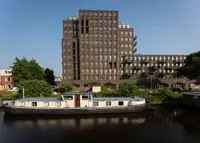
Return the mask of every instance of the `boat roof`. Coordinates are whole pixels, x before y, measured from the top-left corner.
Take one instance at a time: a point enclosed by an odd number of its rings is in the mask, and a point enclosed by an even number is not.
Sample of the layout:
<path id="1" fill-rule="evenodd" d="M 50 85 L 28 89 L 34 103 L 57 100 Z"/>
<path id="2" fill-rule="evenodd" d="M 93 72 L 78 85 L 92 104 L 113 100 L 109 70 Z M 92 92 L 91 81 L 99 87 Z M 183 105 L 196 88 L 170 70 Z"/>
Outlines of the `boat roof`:
<path id="1" fill-rule="evenodd" d="M 54 101 L 59 101 L 61 100 L 57 97 L 27 97 L 25 98 L 19 99 L 16 101 L 23 101 L 21 102 L 30 101 L 34 101 L 32 102 L 37 101 L 41 101 L 45 102 Z"/>
<path id="2" fill-rule="evenodd" d="M 93 100 L 96 101 L 140 101 L 144 100 L 144 98 L 140 97 L 93 97 Z M 54 101 L 61 101 L 61 96 L 60 98 L 58 97 L 28 97 L 20 99 L 16 100 L 19 101 L 25 102 L 28 101 L 34 101 L 32 102 L 37 101 L 41 101 L 45 102 Z M 70 93 L 69 95 L 71 95 Z"/>
<path id="3" fill-rule="evenodd" d="M 65 96 L 78 95 L 91 95 L 91 93 L 89 92 L 66 92 L 62 95 Z"/>
<path id="4" fill-rule="evenodd" d="M 134 98 L 130 97 L 94 97 L 93 100 L 98 101 L 131 101 L 135 100 L 140 101 L 144 100 L 144 98 L 138 97 L 132 97 Z"/>
<path id="5" fill-rule="evenodd" d="M 185 95 L 200 96 L 200 92 L 184 92 L 186 93 L 182 93 Z"/>

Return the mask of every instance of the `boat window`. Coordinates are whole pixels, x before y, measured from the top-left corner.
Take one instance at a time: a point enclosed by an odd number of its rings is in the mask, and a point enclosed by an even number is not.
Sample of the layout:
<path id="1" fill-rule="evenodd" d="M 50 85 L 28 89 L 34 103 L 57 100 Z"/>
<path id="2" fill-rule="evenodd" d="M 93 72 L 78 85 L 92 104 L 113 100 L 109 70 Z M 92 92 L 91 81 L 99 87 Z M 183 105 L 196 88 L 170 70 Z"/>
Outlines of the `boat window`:
<path id="1" fill-rule="evenodd" d="M 32 102 L 32 106 L 35 107 L 37 106 L 37 102 Z"/>
<path id="2" fill-rule="evenodd" d="M 124 102 L 123 101 L 120 101 L 119 100 L 118 105 L 123 106 L 124 104 Z"/>
<path id="3" fill-rule="evenodd" d="M 61 106 L 61 102 L 58 102 L 57 105 L 57 107 L 60 107 Z"/>
<path id="4" fill-rule="evenodd" d="M 69 100 L 73 100 L 73 96 L 65 96 L 64 99 Z"/>
<path id="5" fill-rule="evenodd" d="M 106 101 L 106 106 L 111 106 L 111 101 Z"/>
<path id="6" fill-rule="evenodd" d="M 84 100 L 87 100 L 88 98 L 88 96 L 82 96 L 83 101 Z"/>
<path id="7" fill-rule="evenodd" d="M 98 102 L 96 100 L 94 103 L 93 101 L 93 106 L 96 106 L 94 107 L 98 106 Z"/>

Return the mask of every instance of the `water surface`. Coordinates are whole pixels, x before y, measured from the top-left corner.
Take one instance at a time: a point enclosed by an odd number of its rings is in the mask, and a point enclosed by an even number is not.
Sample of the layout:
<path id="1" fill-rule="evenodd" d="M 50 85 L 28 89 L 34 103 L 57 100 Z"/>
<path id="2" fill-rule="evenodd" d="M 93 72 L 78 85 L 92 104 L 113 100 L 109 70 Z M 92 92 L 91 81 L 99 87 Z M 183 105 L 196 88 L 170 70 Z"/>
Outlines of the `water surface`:
<path id="1" fill-rule="evenodd" d="M 113 116 L 114 115 L 102 117 L 101 116 L 77 117 L 44 117 L 28 117 L 12 118 L 8 116 L 4 116 L 4 114 L 1 110 L 0 115 L 0 143 L 103 143 L 107 142 L 124 143 L 128 142 L 135 143 L 200 143 L 200 111 L 173 110 L 169 111 L 159 109 L 146 113 L 135 113 L 127 115 Z"/>

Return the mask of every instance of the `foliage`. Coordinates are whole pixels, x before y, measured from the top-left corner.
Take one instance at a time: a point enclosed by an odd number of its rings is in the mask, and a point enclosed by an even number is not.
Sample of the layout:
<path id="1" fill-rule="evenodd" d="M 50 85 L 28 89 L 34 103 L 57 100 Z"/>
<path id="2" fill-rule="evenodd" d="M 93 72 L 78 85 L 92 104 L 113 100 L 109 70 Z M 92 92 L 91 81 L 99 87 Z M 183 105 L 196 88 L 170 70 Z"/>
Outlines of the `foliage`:
<path id="1" fill-rule="evenodd" d="M 181 76 L 185 76 L 189 78 L 189 79 L 193 79 L 198 80 L 200 81 L 200 50 L 199 52 L 193 53 L 187 56 L 186 60 L 185 61 L 185 65 L 181 68 L 178 70 L 178 75 Z"/>
<path id="2" fill-rule="evenodd" d="M 24 88 L 24 92 L 25 96 L 35 97 L 40 96 L 46 96 L 44 97 L 52 96 L 53 93 L 52 88 L 46 81 L 42 80 L 23 80 L 25 81 L 20 81 L 20 83 L 18 85 L 19 90 L 18 92 L 18 96 L 22 96 L 23 92 L 23 88 Z"/>
<path id="3" fill-rule="evenodd" d="M 7 98 L 11 99 L 15 99 L 17 95 L 17 93 L 13 91 L 12 91 L 2 90 L 4 91 L 0 91 L 0 98 L 5 99 L 9 99 Z"/>
<path id="4" fill-rule="evenodd" d="M 52 70 L 48 68 L 46 68 L 44 74 L 45 72 L 44 77 L 44 78 L 46 81 L 47 82 L 51 85 L 54 86 L 55 84 L 55 78 L 53 70 Z"/>
<path id="5" fill-rule="evenodd" d="M 44 78 L 44 73 L 43 69 L 34 59 L 30 60 L 25 59 L 27 58 L 21 58 L 23 59 L 16 58 L 14 63 L 12 67 L 12 72 L 14 83 L 17 85 L 20 81 L 25 80 L 32 80 L 36 79 L 39 80 L 43 80 Z"/>
<path id="6" fill-rule="evenodd" d="M 152 89 L 157 88 L 160 84 L 160 82 L 159 78 L 158 78 L 154 76 L 150 75 L 149 77 L 143 77 L 145 78 L 141 77 L 138 79 L 137 84 L 139 87 L 146 88 L 152 88 L 150 89 L 154 88 Z M 146 75 L 141 75 L 144 76 Z"/>
<path id="7" fill-rule="evenodd" d="M 129 75 L 131 74 L 125 73 L 121 76 L 122 77 L 120 78 L 125 80 L 126 79 L 130 79 L 131 76 Z"/>
<path id="8" fill-rule="evenodd" d="M 103 96 L 118 96 L 119 95 L 115 86 L 108 86 L 104 85 L 103 87 L 102 85 L 101 94 Z"/>
<path id="9" fill-rule="evenodd" d="M 58 88 L 55 89 L 56 92 L 61 93 L 72 91 L 73 87 L 69 82 L 65 81 L 61 81 L 61 82 L 58 87 Z"/>
<path id="10" fill-rule="evenodd" d="M 151 92 L 153 93 L 150 93 L 149 98 L 150 103 L 157 104 L 161 104 L 161 103 L 176 99 L 177 99 L 182 96 L 181 95 L 181 94 L 177 92 L 175 92 L 169 89 L 170 88 L 165 88 L 163 87 L 158 89 L 157 89 Z"/>
<path id="11" fill-rule="evenodd" d="M 141 95 L 141 93 L 138 87 L 139 86 L 137 86 L 135 81 L 129 80 L 131 81 L 126 81 L 120 84 L 119 85 L 118 91 L 120 96 L 137 96 Z"/>

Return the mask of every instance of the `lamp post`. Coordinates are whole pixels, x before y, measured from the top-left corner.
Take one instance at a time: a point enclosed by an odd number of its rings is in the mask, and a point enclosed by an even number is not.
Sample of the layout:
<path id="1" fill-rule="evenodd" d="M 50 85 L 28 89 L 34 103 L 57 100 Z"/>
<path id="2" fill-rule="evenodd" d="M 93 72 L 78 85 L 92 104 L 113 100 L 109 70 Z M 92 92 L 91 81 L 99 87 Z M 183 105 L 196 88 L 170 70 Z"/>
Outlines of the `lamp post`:
<path id="1" fill-rule="evenodd" d="M 23 100 L 25 97 L 25 93 L 24 86 L 23 86 L 22 90 Z"/>

